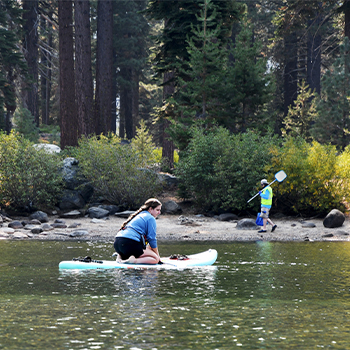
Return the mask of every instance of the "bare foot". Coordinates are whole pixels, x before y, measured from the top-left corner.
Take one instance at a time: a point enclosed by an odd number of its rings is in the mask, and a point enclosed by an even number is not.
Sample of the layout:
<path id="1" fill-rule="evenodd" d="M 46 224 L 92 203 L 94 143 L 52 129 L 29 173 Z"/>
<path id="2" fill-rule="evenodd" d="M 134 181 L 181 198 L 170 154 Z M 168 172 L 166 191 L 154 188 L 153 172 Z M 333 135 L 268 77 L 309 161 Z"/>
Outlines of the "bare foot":
<path id="1" fill-rule="evenodd" d="M 135 264 L 136 260 L 137 259 L 133 256 L 131 256 L 127 259 L 125 260 L 121 260 L 117 262 L 119 263 L 132 264 Z"/>
<path id="2" fill-rule="evenodd" d="M 127 259 L 127 263 L 131 264 L 135 264 L 136 262 L 136 258 L 134 256 L 130 256 L 128 260 Z"/>

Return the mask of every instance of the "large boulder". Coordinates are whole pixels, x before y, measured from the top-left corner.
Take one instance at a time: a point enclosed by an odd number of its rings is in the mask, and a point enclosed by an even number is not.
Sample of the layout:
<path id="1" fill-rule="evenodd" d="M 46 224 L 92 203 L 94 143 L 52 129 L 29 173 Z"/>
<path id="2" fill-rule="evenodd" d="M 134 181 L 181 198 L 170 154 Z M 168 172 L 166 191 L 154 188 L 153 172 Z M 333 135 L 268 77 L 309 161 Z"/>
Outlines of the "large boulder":
<path id="1" fill-rule="evenodd" d="M 114 215 L 118 217 L 124 218 L 128 218 L 130 215 L 134 213 L 134 211 L 124 211 L 122 212 L 116 212 Z"/>
<path id="2" fill-rule="evenodd" d="M 66 189 L 74 190 L 79 186 L 85 182 L 79 177 L 79 165 L 78 167 L 79 161 L 73 157 L 69 157 L 63 160 L 62 172 L 62 175 Z"/>
<path id="3" fill-rule="evenodd" d="M 30 221 L 31 220 L 38 220 L 42 223 L 44 223 L 49 222 L 49 218 L 47 214 L 45 212 L 39 211 L 37 211 L 33 213 L 29 216 Z"/>
<path id="4" fill-rule="evenodd" d="M 65 211 L 69 210 L 80 209 L 84 207 L 86 203 L 83 197 L 78 191 L 72 190 L 64 190 L 59 202 L 59 206 L 60 210 Z"/>
<path id="5" fill-rule="evenodd" d="M 329 228 L 334 228 L 341 227 L 343 224 L 345 220 L 345 216 L 342 212 L 337 209 L 332 209 L 325 218 L 323 222 L 324 227 Z"/>
<path id="6" fill-rule="evenodd" d="M 233 221 L 238 220 L 238 216 L 232 213 L 223 213 L 218 216 L 218 219 L 221 221 Z"/>
<path id="7" fill-rule="evenodd" d="M 68 210 L 80 209 L 84 208 L 91 198 L 94 191 L 92 186 L 83 178 L 79 172 L 79 161 L 72 157 L 68 157 L 63 161 L 63 165 L 61 170 L 64 183 L 65 189 L 60 199 L 58 204 L 59 208 L 63 211 Z"/>
<path id="8" fill-rule="evenodd" d="M 162 212 L 166 213 L 167 214 L 178 214 L 182 212 L 182 208 L 174 201 L 172 200 L 170 200 L 166 202 L 162 205 Z"/>
<path id="9" fill-rule="evenodd" d="M 242 219 L 237 222 L 236 229 L 243 230 L 255 230 L 259 229 L 259 226 L 257 226 L 255 220 L 253 219 Z"/>
<path id="10" fill-rule="evenodd" d="M 116 213 L 120 211 L 120 207 L 115 205 L 111 205 L 103 204 L 102 205 L 98 205 L 98 208 L 101 208 L 108 211 L 109 215 L 114 215 Z"/>
<path id="11" fill-rule="evenodd" d="M 178 180 L 176 176 L 166 173 L 160 172 L 157 175 L 159 180 L 163 186 L 164 188 L 168 188 L 171 189 L 176 187 L 178 183 Z"/>
<path id="12" fill-rule="evenodd" d="M 100 207 L 92 207 L 87 210 L 88 217 L 89 216 L 91 218 L 98 218 L 96 219 L 107 217 L 109 215 L 109 211 Z"/>
<path id="13" fill-rule="evenodd" d="M 53 144 L 49 144 L 42 143 L 38 144 L 34 144 L 33 147 L 37 149 L 44 149 L 46 152 L 51 153 L 60 153 L 61 149 L 59 146 Z"/>

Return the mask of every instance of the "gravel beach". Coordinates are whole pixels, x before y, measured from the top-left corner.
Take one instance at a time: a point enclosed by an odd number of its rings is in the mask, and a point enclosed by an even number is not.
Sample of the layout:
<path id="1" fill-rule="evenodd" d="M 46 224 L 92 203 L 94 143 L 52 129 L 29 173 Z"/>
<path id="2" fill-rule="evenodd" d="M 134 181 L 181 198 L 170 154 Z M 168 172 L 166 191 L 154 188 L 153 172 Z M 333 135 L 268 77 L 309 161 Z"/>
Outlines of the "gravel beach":
<path id="1" fill-rule="evenodd" d="M 258 229 L 248 230 L 243 230 L 236 228 L 237 224 L 237 220 L 233 221 L 221 221 L 216 218 L 192 215 L 162 215 L 157 218 L 157 236 L 159 241 L 235 241 L 246 242 L 259 240 L 266 241 L 350 241 L 350 220 L 347 218 L 342 226 L 338 228 L 325 228 L 323 225 L 323 219 L 304 219 L 288 217 L 276 219 L 272 217 L 273 221 L 277 224 L 277 228 L 272 234 L 270 225 L 267 225 L 267 233 L 258 233 Z M 60 219 L 64 221 L 63 227 L 57 227 L 35 234 L 26 228 L 14 229 L 9 228 L 6 221 L 0 229 L 0 239 L 52 240 L 86 240 L 113 241 L 116 233 L 125 219 L 115 216 L 111 216 L 104 219 L 92 219 L 87 217 L 83 217 L 72 219 Z M 58 217 L 50 217 L 49 224 L 53 224 Z"/>

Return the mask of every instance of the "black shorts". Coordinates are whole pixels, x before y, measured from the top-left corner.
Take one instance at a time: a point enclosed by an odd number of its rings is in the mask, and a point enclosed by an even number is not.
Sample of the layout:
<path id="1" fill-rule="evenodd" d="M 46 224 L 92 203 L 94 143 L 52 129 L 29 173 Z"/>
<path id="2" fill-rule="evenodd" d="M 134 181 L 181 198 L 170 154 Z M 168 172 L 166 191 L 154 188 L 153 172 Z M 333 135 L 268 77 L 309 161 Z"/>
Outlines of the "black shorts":
<path id="1" fill-rule="evenodd" d="M 121 256 L 122 260 L 126 260 L 127 259 L 132 255 L 136 258 L 140 257 L 143 253 L 143 246 L 142 242 L 135 241 L 135 240 L 123 237 L 117 237 L 115 238 L 114 247 L 116 252 Z"/>

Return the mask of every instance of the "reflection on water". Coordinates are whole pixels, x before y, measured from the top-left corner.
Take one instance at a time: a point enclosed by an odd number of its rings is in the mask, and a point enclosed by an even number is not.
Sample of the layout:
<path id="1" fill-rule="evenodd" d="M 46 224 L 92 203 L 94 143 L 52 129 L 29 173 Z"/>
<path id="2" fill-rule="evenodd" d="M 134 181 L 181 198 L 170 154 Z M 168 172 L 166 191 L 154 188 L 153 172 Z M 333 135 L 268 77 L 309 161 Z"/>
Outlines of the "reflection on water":
<path id="1" fill-rule="evenodd" d="M 251 349 L 313 349 L 317 348 L 348 349 L 350 339 L 347 324 L 350 312 L 349 291 L 350 243 L 274 243 L 268 242 L 246 243 L 190 243 L 161 245 L 160 249 L 165 256 L 174 253 L 190 254 L 210 248 L 218 249 L 219 256 L 215 267 L 186 270 L 126 270 L 80 271 L 58 272 L 58 262 L 80 256 L 89 255 L 97 259 L 108 259 L 113 252 L 112 243 L 44 242 L 30 242 L 0 241 L 0 272 L 0 349 L 204 349 L 231 349 L 236 346 Z"/>

